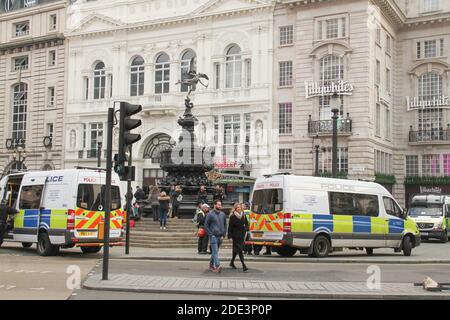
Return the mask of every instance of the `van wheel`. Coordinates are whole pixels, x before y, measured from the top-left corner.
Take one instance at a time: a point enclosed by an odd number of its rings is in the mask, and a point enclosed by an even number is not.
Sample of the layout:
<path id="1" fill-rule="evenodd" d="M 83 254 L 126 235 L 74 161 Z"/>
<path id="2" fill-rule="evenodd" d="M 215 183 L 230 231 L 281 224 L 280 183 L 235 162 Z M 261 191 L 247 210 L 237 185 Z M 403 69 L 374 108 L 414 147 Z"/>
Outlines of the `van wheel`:
<path id="1" fill-rule="evenodd" d="M 103 247 L 99 246 L 95 246 L 91 247 L 80 247 L 82 252 L 86 254 L 98 253 L 101 249 Z"/>
<path id="2" fill-rule="evenodd" d="M 49 237 L 47 233 L 48 232 L 41 232 L 38 237 L 37 249 L 37 253 L 42 256 L 50 256 L 57 255 L 59 251 L 59 246 L 53 245 L 52 245 Z"/>
<path id="3" fill-rule="evenodd" d="M 411 238 L 410 236 L 405 236 L 402 242 L 402 249 L 404 256 L 411 256 L 412 249 L 412 245 Z"/>
<path id="4" fill-rule="evenodd" d="M 30 248 L 32 245 L 32 243 L 26 242 L 22 242 L 22 247 L 25 248 Z"/>
<path id="5" fill-rule="evenodd" d="M 373 248 L 366 248 L 366 251 L 367 255 L 372 256 L 373 254 Z"/>
<path id="6" fill-rule="evenodd" d="M 291 257 L 296 254 L 297 249 L 289 246 L 282 246 L 277 248 L 276 247 L 276 251 L 280 256 L 285 257 Z"/>
<path id="7" fill-rule="evenodd" d="M 443 231 L 443 232 L 440 238 L 440 242 L 442 243 L 446 243 L 448 240 L 448 238 L 447 231 Z"/>
<path id="8" fill-rule="evenodd" d="M 329 240 L 326 236 L 320 235 L 318 236 L 317 236 L 313 244 L 313 256 L 317 258 L 322 258 L 327 257 L 331 250 L 331 244 Z"/>

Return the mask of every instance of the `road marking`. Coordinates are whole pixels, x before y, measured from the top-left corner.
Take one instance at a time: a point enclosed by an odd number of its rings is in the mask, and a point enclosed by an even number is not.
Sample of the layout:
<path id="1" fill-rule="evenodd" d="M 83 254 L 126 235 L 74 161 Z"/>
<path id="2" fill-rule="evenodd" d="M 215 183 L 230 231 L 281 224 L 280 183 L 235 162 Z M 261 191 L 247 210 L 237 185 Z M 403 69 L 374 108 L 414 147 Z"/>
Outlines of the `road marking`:
<path id="1" fill-rule="evenodd" d="M 249 298 L 243 297 L 237 297 L 237 300 L 249 300 Z"/>
<path id="2" fill-rule="evenodd" d="M 41 291 L 46 289 L 44 288 L 30 288 L 30 290 L 34 290 Z"/>
<path id="3" fill-rule="evenodd" d="M 8 290 L 16 288 L 16 286 L 12 285 L 10 285 L 6 287 L 6 290 Z"/>

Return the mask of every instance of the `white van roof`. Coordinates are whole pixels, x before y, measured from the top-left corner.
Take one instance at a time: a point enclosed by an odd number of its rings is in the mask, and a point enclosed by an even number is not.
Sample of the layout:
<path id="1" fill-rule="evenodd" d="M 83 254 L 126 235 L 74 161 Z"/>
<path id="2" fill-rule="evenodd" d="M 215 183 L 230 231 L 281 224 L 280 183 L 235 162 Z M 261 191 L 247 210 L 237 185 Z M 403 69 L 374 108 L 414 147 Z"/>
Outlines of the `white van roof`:
<path id="1" fill-rule="evenodd" d="M 388 190 L 381 185 L 377 183 L 364 181 L 343 179 L 329 178 L 281 174 L 274 174 L 276 175 L 267 176 L 257 179 L 254 190 L 275 187 L 288 187 L 301 186 L 310 190 L 327 191 L 340 191 L 362 193 L 379 194 L 393 197 Z"/>
<path id="2" fill-rule="evenodd" d="M 24 173 L 23 183 L 27 183 L 31 179 L 38 178 L 60 176 L 67 176 L 83 178 L 86 177 L 94 176 L 98 177 L 99 174 L 103 176 L 106 176 L 106 171 L 102 170 L 88 169 L 59 169 L 61 170 L 41 171 L 31 171 Z M 120 181 L 117 175 L 113 171 L 112 180 L 112 185 L 119 185 Z"/>

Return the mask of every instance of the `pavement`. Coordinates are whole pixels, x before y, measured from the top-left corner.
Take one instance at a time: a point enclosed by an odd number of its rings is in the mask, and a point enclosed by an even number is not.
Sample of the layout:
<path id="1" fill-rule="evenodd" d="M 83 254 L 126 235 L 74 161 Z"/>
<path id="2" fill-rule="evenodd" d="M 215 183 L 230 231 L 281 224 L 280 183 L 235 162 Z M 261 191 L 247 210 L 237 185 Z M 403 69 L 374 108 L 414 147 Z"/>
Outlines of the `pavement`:
<path id="1" fill-rule="evenodd" d="M 269 256 L 262 255 L 265 251 L 264 248 L 259 256 L 251 255 L 246 255 L 246 260 L 258 262 L 310 263 L 365 263 L 388 264 L 450 264 L 450 242 L 445 244 L 433 241 L 430 241 L 421 243 L 421 246 L 414 248 L 410 257 L 403 256 L 403 253 L 396 253 L 391 249 L 375 249 L 373 256 L 368 256 L 365 251 L 344 249 L 344 251 L 332 253 L 328 258 L 312 258 L 306 255 L 301 255 L 298 253 L 292 257 L 281 257 L 276 252 Z M 176 261 L 209 261 L 210 255 L 198 255 L 196 248 L 147 248 L 131 247 L 129 255 L 124 254 L 124 248 L 112 248 L 110 257 L 118 259 L 161 260 Z M 231 249 L 220 249 L 220 255 L 225 259 L 230 259 L 232 254 Z"/>
<path id="2" fill-rule="evenodd" d="M 387 264 L 382 265 L 329 263 L 325 264 L 307 263 L 250 262 L 246 261 L 249 271 L 244 273 L 240 267 L 240 263 L 236 263 L 238 270 L 234 270 L 227 266 L 229 262 L 222 259 L 223 270 L 220 274 L 212 273 L 207 269 L 208 263 L 201 261 L 190 262 L 186 261 L 111 259 L 109 279 L 105 281 L 101 280 L 101 267 L 95 268 L 83 285 L 84 292 L 78 298 L 86 297 L 86 291 L 93 290 L 99 296 L 106 297 L 109 292 L 125 292 L 133 295 L 142 294 L 200 295 L 206 295 L 240 297 L 282 299 L 432 299 L 450 299 L 450 290 L 443 293 L 426 292 L 422 287 L 414 286 L 414 283 L 420 283 L 427 275 L 439 282 L 447 282 L 450 277 L 450 265 L 434 264 L 405 265 Z M 379 287 L 368 286 L 368 281 L 373 284 L 371 276 L 374 269 L 379 269 Z"/>
<path id="3" fill-rule="evenodd" d="M 376 250 L 374 256 L 367 256 L 364 251 L 346 251 L 335 253 L 326 259 L 315 259 L 299 254 L 290 258 L 283 258 L 274 253 L 272 256 L 245 256 L 246 262 L 250 269 L 247 273 L 226 267 L 221 274 L 211 273 L 207 268 L 209 255 L 198 255 L 195 248 L 175 249 L 152 249 L 132 247 L 129 255 L 125 255 L 123 246 L 111 248 L 110 265 L 110 277 L 108 281 L 100 280 L 102 253 L 94 254 L 82 254 L 79 248 L 62 250 L 59 257 L 39 257 L 35 251 L 35 246 L 24 250 L 19 244 L 5 243 L 0 250 L 0 296 L 5 299 L 66 299 L 78 294 L 66 285 L 71 274 L 67 271 L 70 266 L 80 266 L 82 282 L 79 299 L 90 295 L 82 294 L 88 291 L 94 296 L 106 298 L 113 294 L 134 297 L 141 295 L 156 298 L 162 294 L 172 297 L 201 296 L 262 298 L 277 299 L 450 299 L 450 292 L 433 293 L 414 286 L 415 282 L 422 282 L 425 276 L 429 276 L 439 282 L 450 282 L 450 244 L 426 242 L 414 250 L 411 258 L 387 249 Z M 370 290 L 367 285 L 369 267 L 374 265 L 379 268 L 382 276 L 379 289 Z M 231 255 L 231 250 L 221 249 L 220 255 L 225 267 Z"/>

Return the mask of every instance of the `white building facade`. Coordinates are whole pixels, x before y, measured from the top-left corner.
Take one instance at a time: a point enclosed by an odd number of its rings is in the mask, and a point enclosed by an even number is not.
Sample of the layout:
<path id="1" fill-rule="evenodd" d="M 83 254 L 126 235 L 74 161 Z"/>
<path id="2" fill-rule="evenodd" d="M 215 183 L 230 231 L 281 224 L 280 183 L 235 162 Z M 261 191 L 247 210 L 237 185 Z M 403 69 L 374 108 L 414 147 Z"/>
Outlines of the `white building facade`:
<path id="1" fill-rule="evenodd" d="M 69 41 L 67 75 L 68 91 L 65 122 L 66 132 L 65 139 L 66 150 L 65 167 L 82 166 L 96 166 L 99 136 L 106 137 L 106 121 L 107 109 L 113 106 L 114 101 L 126 101 L 144 106 L 140 116 L 143 123 L 139 130 L 143 140 L 133 145 L 133 163 L 136 167 L 137 185 L 152 185 L 164 175 L 159 168 L 159 152 L 174 143 L 180 132 L 177 120 L 184 112 L 184 100 L 187 88 L 176 84 L 187 72 L 190 60 L 195 57 L 198 72 L 206 73 L 210 79 L 208 88 L 199 87 L 190 97 L 195 105 L 193 112 L 198 119 L 197 136 L 200 144 L 205 146 L 216 145 L 216 167 L 230 173 L 244 174 L 255 177 L 274 170 L 271 156 L 274 142 L 270 140 L 272 127 L 272 85 L 273 1 L 215 0 L 141 1 L 133 0 L 110 1 L 99 0 L 95 1 L 77 1 L 68 7 L 68 24 L 66 35 Z M 117 127 L 114 133 L 114 148 L 117 148 Z"/>

